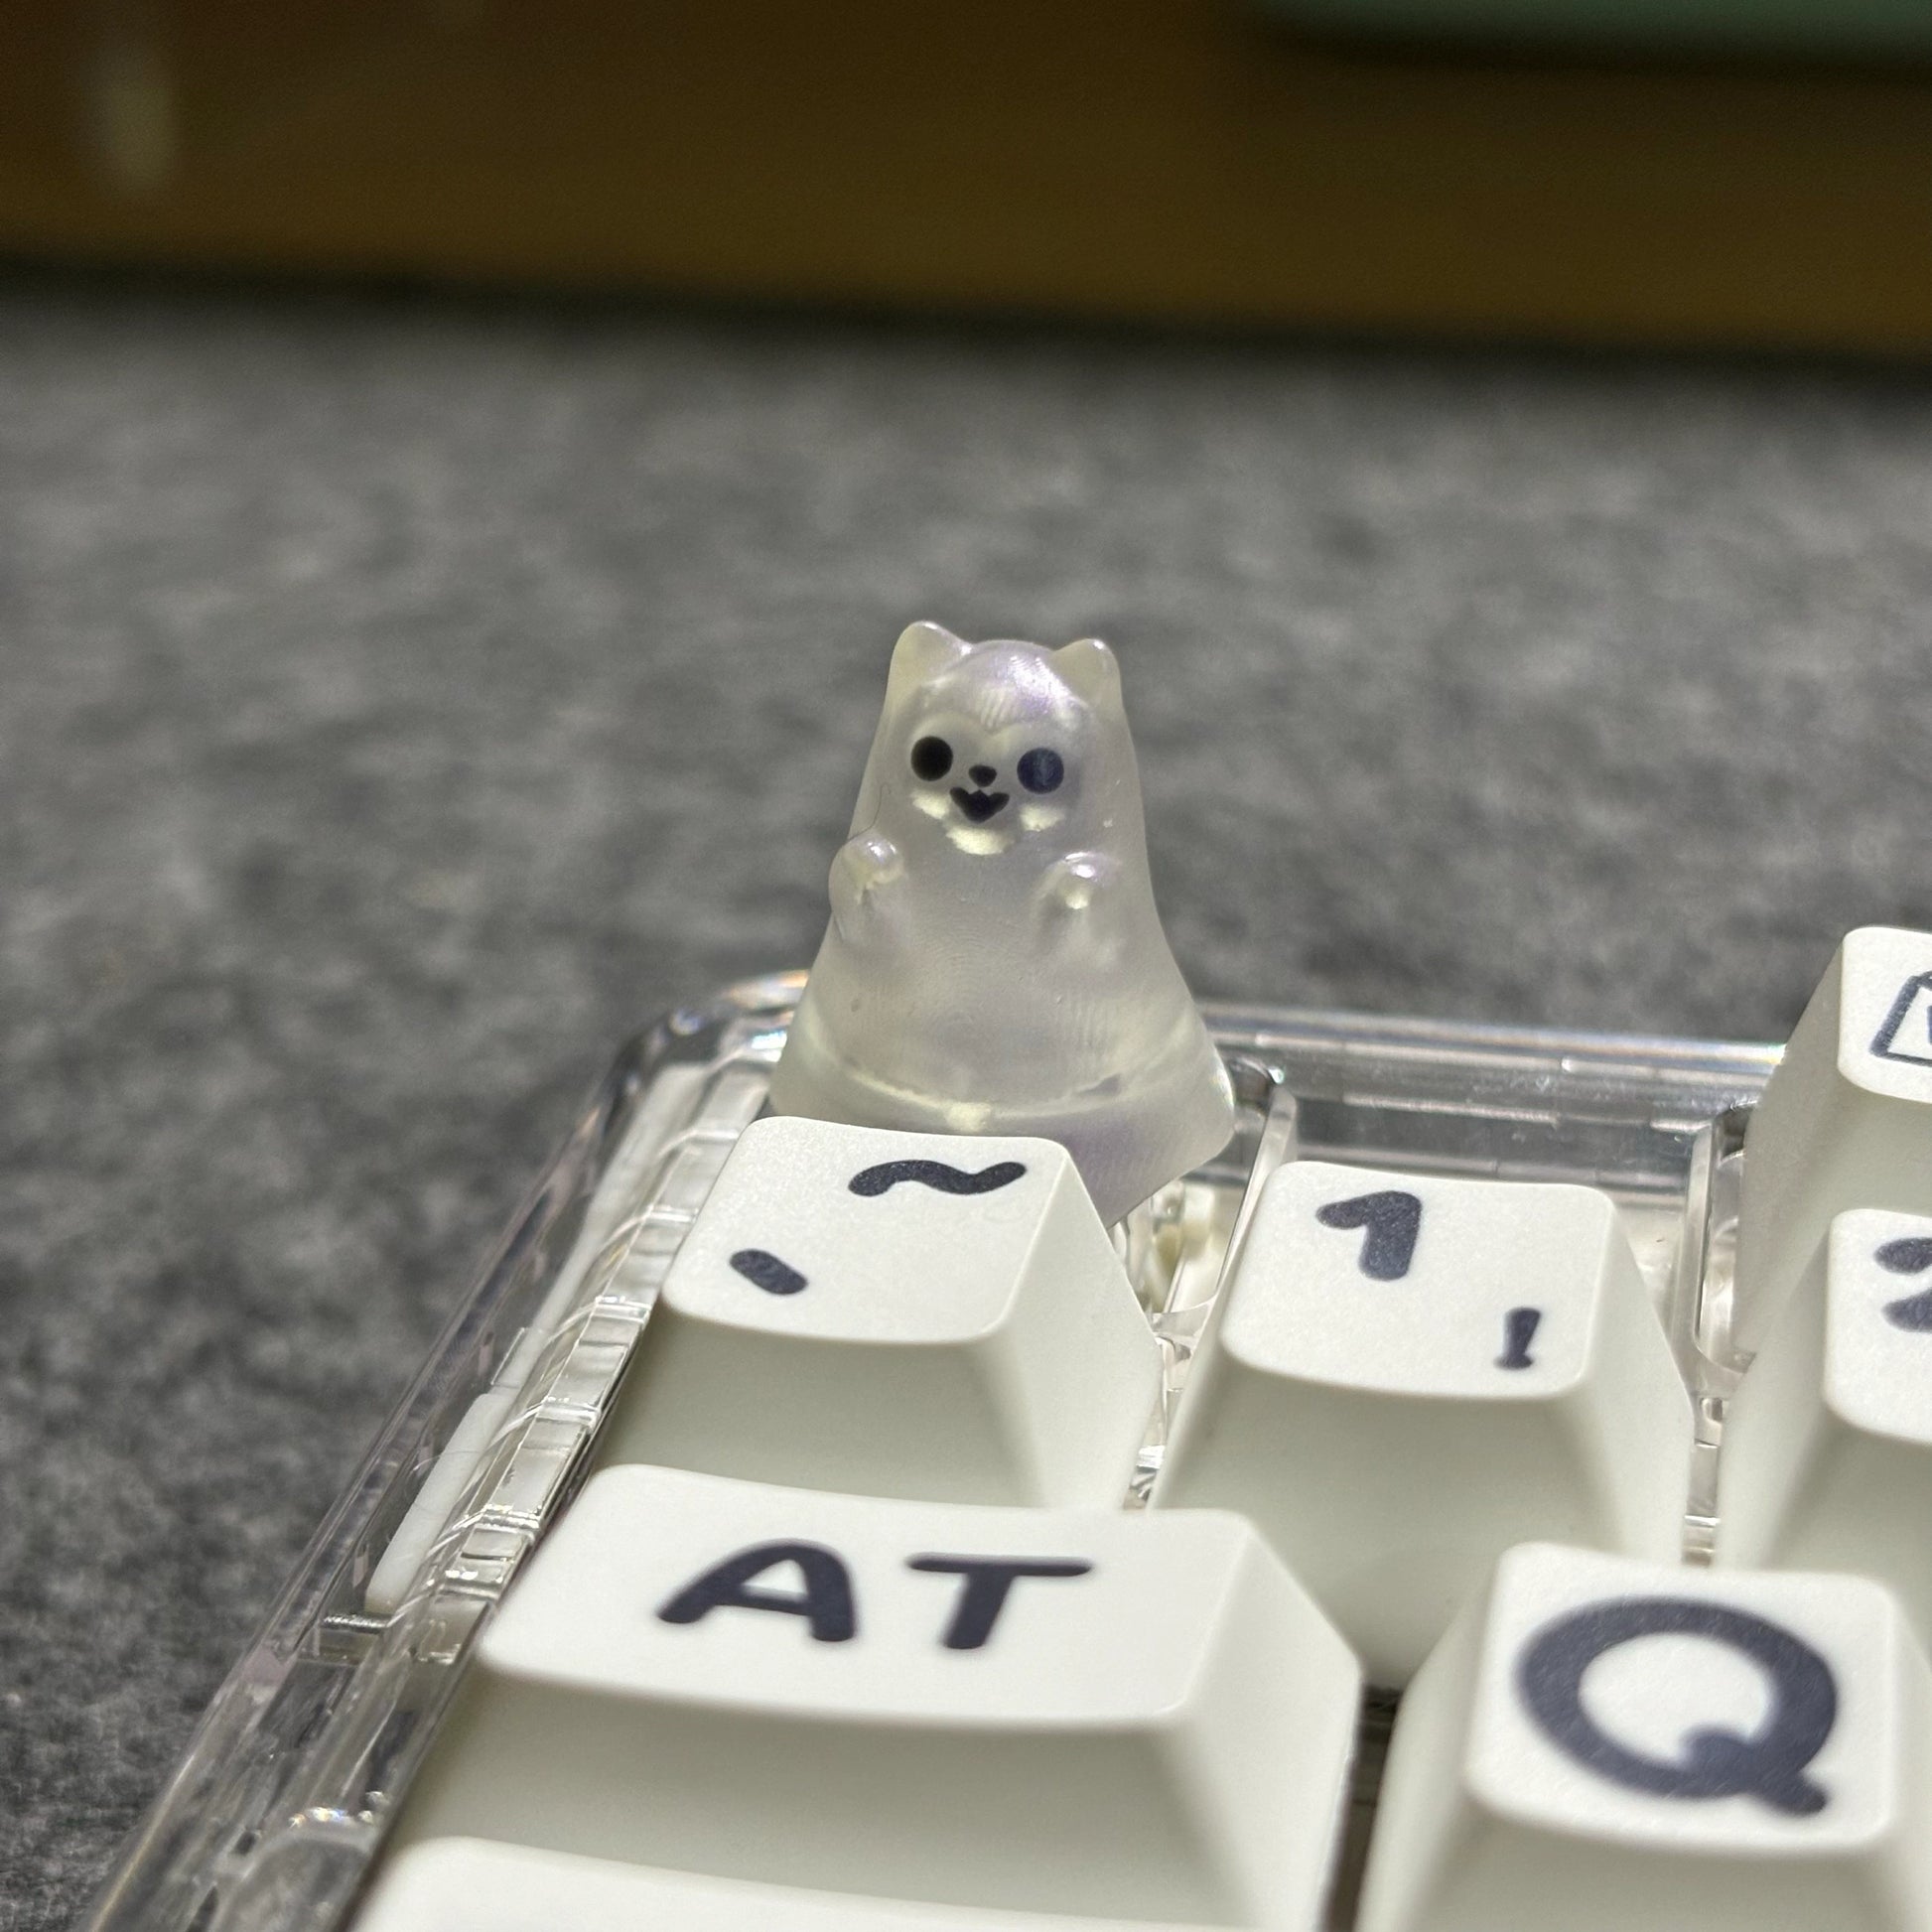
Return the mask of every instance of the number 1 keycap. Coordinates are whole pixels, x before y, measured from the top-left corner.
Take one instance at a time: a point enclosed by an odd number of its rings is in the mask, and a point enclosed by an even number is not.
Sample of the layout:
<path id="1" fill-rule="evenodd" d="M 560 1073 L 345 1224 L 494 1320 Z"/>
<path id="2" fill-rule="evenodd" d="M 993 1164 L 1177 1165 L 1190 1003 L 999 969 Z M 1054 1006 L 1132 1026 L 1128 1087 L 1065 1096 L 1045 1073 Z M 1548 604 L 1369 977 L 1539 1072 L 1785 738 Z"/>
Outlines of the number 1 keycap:
<path id="1" fill-rule="evenodd" d="M 400 1839 L 483 1838 L 731 1877 L 1017 1909 L 1302 1928 L 1311 1923 L 1328 1868 L 1361 1681 L 1352 1655 L 1285 1569 L 1243 1522 L 1222 1512 L 1052 1511 L 913 1503 L 788 1489 L 633 1466 L 595 1475 L 481 1637 L 451 1717 L 403 1810 Z"/>
<path id="2" fill-rule="evenodd" d="M 600 1446 L 603 1462 L 649 1462 L 852 1492 L 987 1502 L 1102 1505 L 1122 1498 L 1160 1383 L 1160 1350 L 1069 1156 L 1048 1140 L 909 1134 L 786 1117 L 755 1122 L 734 1150 L 671 1268 Z"/>
<path id="3" fill-rule="evenodd" d="M 1677 1550 L 1692 1438 L 1692 1408 L 1610 1200 L 1587 1187 L 1404 1175 L 1304 1161 L 1281 1169 L 1266 1184 L 1219 1317 L 1191 1374 L 1155 1502 L 1234 1507 L 1255 1521 L 1359 1651 L 1373 1682 L 1403 1683 L 1510 1543 L 1548 1537 L 1662 1558 Z"/>

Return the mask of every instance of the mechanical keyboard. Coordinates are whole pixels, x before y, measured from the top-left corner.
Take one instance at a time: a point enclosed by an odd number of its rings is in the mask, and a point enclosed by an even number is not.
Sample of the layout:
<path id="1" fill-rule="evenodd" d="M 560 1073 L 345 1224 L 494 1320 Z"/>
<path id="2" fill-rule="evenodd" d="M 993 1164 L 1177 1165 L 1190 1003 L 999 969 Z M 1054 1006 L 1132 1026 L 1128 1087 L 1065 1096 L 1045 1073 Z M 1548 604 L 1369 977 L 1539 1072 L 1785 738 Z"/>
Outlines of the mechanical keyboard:
<path id="1" fill-rule="evenodd" d="M 862 944 L 894 943 L 890 892 L 921 834 L 862 792 L 855 877 L 814 970 L 738 986 L 673 1014 L 624 1050 L 332 1517 L 97 1902 L 95 1932 L 1070 1932 L 1131 1924 L 1423 1932 L 1932 1929 L 1932 1562 L 1919 1531 L 1932 1463 L 1932 935 L 1868 928 L 1848 936 L 1786 1049 L 1176 1004 L 1143 930 L 1100 1015 L 1063 1035 L 1024 986 L 965 1018 L 957 992 L 883 1059 L 861 1027 Z M 1049 951 L 1036 984 L 1115 972 L 1104 929 L 1074 920 L 1114 879 L 1086 847 L 1021 897 Z M 1027 753 L 1007 786 L 990 751 L 960 808 L 920 807 L 975 862 L 1012 853 L 980 836 L 1012 799 L 1078 783 Z M 1123 1072 L 1073 1083 L 1064 1120 L 1048 1110 L 1059 1061 L 1095 1043 Z M 913 641 L 926 682 L 995 647 Z M 908 768 L 929 789 L 958 776 L 916 727 Z M 1112 668 L 1085 653 L 1065 675 L 1105 711 Z M 928 1050 L 958 1019 L 986 1070 L 981 1100 L 973 1057 Z"/>

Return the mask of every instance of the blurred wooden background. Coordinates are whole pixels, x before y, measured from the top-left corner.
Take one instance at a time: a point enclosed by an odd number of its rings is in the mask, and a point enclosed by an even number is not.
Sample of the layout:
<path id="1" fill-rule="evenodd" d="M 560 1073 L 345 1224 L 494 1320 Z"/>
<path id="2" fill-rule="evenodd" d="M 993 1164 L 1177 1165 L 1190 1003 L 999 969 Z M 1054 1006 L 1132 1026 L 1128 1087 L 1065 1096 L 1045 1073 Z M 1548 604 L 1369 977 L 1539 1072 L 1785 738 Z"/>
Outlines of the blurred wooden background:
<path id="1" fill-rule="evenodd" d="M 11 0 L 0 14 L 0 252 L 27 259 L 450 278 L 926 309 L 1034 312 L 1588 342 L 1790 345 L 1918 352 L 1932 343 L 1932 69 L 1508 60 L 1312 40 L 1229 0 L 1000 0 L 950 8 L 878 0 L 815 8 L 759 0 Z"/>

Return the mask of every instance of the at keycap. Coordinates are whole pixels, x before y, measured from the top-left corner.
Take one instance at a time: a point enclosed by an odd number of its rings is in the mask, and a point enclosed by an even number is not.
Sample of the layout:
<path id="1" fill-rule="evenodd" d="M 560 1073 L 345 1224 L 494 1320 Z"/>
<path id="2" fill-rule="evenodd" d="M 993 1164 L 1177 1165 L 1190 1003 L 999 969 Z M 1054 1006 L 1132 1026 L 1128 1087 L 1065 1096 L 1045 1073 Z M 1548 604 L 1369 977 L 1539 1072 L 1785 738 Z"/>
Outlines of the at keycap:
<path id="1" fill-rule="evenodd" d="M 388 1864 L 355 1921 L 354 1932 L 1073 1932 L 1066 1918 L 1029 1913 L 966 1914 L 952 1907 L 835 1895 L 705 1877 L 474 1840 L 450 1839 L 416 1846 Z M 1084 1919 L 1079 1932 L 1126 1932 L 1127 1923 Z M 1145 1920 L 1132 1922 L 1133 1932 L 1160 1932 Z"/>
<path id="2" fill-rule="evenodd" d="M 1100 1504 L 1121 1500 L 1160 1385 L 1160 1349 L 1067 1153 L 1052 1141 L 906 1134 L 790 1117 L 757 1121 L 740 1139 L 670 1270 L 599 1449 L 602 1461 L 663 1464 L 850 1492 L 991 1502 Z"/>
<path id="3" fill-rule="evenodd" d="M 1932 1518 L 1932 1219 L 1864 1209 L 1839 1215 L 1728 1405 L 1724 1438 L 1717 1560 L 1741 1566 L 1854 1571 L 1877 1578 L 1897 1590 L 1922 1642 L 1932 1641 L 1932 1543 L 1922 1529 Z"/>
<path id="4" fill-rule="evenodd" d="M 398 1843 L 473 1837 L 729 1877 L 967 1905 L 1256 1926 L 1310 1926 L 1330 1865 L 1360 1685 L 1348 1648 L 1247 1525 L 1227 1514 L 995 1509 L 855 1498 L 634 1466 L 596 1475 L 488 1625 L 398 1824 Z"/>
<path id="5" fill-rule="evenodd" d="M 1746 1353 L 1761 1346 L 1778 1308 L 1796 1283 L 1836 1214 L 1861 1206 L 1932 1214 L 1932 934 L 1870 926 L 1849 932 L 1811 1000 L 1752 1114 L 1747 1131 L 1731 1329 L 1735 1346 Z"/>
<path id="6" fill-rule="evenodd" d="M 1239 1509 L 1258 1525 L 1359 1652 L 1373 1682 L 1404 1683 L 1509 1544 L 1550 1536 L 1664 1559 L 1678 1548 L 1692 1437 L 1691 1405 L 1610 1200 L 1587 1187 L 1382 1173 L 1318 1162 L 1297 1162 L 1267 1181 L 1218 1319 L 1193 1370 L 1155 1496 L 1157 1506 L 1210 1504 Z"/>
<path id="7" fill-rule="evenodd" d="M 1932 1911 L 1932 1675 L 1887 1592 L 1855 1577 L 1696 1571 L 1548 1546 L 1524 1546 L 1503 1559 L 1489 1592 L 1467 1609 L 1409 1689 L 1397 1720 L 1364 1885 L 1358 1932 L 1920 1932 Z"/>

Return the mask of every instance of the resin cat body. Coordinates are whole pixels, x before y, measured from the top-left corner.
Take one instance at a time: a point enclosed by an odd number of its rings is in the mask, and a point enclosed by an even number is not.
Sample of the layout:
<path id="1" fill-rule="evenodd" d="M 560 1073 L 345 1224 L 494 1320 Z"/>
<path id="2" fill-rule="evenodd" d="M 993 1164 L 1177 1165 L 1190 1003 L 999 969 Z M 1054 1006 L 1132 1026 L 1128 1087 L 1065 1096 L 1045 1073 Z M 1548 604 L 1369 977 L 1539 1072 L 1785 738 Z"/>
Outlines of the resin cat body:
<path id="1" fill-rule="evenodd" d="M 831 868 L 831 918 L 771 1088 L 775 1111 L 919 1131 L 1042 1135 L 1068 1147 L 1104 1219 L 1112 1220 L 1225 1144 L 1234 1123 L 1228 1081 L 1164 937 L 1149 877 L 1138 775 L 1112 653 L 1094 638 L 1052 650 L 1017 640 L 970 644 L 933 624 L 914 624 L 899 638 L 849 837 Z"/>

